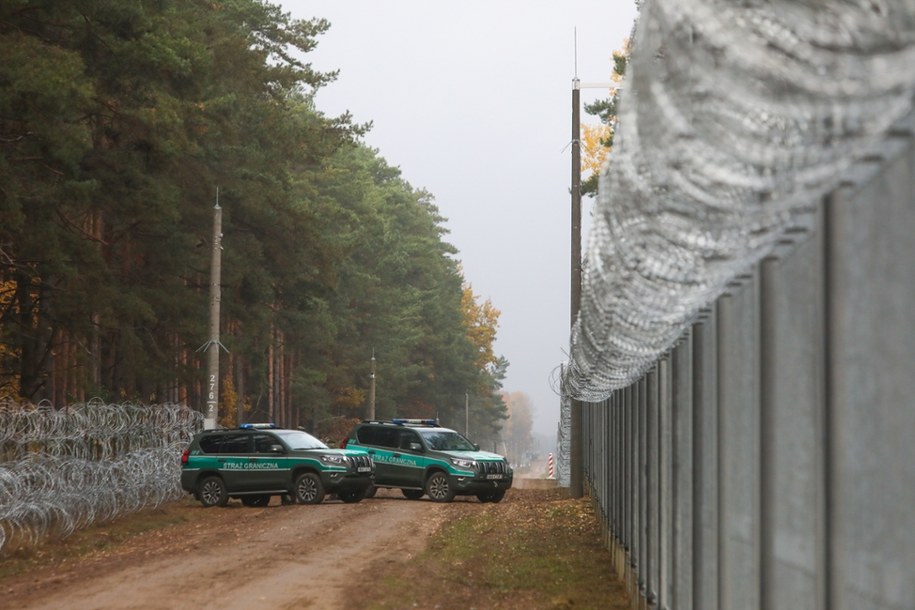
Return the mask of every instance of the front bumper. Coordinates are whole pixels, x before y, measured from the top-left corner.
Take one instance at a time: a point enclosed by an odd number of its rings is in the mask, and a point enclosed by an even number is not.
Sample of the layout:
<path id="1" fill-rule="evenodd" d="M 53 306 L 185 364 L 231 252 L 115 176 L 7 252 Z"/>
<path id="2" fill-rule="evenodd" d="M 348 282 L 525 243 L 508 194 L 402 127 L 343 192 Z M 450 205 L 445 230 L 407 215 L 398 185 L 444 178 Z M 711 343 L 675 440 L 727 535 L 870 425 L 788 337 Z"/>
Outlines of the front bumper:
<path id="1" fill-rule="evenodd" d="M 374 483 L 374 474 L 355 474 L 344 471 L 325 471 L 320 474 L 322 483 L 326 491 L 331 493 L 342 492 L 359 491 L 367 489 Z"/>
<path id="2" fill-rule="evenodd" d="M 450 475 L 450 480 L 452 487 L 457 494 L 474 494 L 497 490 L 507 490 L 511 488 L 513 481 L 513 475 L 508 474 L 499 479 L 490 479 L 470 476 Z"/>

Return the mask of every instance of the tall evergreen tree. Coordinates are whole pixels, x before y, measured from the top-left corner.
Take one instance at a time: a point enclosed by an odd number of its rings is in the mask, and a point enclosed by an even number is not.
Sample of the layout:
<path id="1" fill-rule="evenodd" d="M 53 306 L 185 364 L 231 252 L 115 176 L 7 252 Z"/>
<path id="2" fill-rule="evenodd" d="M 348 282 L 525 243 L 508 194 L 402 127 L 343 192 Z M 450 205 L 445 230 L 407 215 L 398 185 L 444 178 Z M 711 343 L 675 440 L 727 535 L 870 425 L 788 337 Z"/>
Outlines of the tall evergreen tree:
<path id="1" fill-rule="evenodd" d="M 350 116 L 327 117 L 314 108 L 314 92 L 335 76 L 315 71 L 303 59 L 330 24 L 322 20 L 293 20 L 277 6 L 255 0 L 233 0 L 216 4 L 194 0 L 83 0 L 65 3 L 42 0 L 9 0 L 0 8 L 0 110 L 0 391 L 35 401 L 48 398 L 59 405 L 97 395 L 114 400 L 176 401 L 202 407 L 202 361 L 197 348 L 206 341 L 211 225 L 217 190 L 223 214 L 222 259 L 222 341 L 229 351 L 221 374 L 231 403 L 220 407 L 233 423 L 241 417 L 271 417 L 288 426 L 358 418 L 365 408 L 371 353 L 377 354 L 378 416 L 437 415 L 453 422 L 462 413 L 465 391 L 473 393 L 480 429 L 495 430 L 505 410 L 498 393 L 506 362 L 479 358 L 482 343 L 466 323 L 461 272 L 432 194 L 413 188 L 375 152 L 358 141 L 369 125 L 354 125 Z"/>

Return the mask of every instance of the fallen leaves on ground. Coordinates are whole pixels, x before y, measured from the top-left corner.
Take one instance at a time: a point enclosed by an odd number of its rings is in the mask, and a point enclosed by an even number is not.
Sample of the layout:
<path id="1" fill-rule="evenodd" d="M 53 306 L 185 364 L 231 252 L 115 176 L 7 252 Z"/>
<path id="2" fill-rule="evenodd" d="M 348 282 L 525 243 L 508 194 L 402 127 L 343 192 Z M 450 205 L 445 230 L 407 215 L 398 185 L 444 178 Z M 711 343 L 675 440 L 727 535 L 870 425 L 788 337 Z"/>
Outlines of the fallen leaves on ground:
<path id="1" fill-rule="evenodd" d="M 352 596 L 351 602 L 367 609 L 420 608 L 434 610 L 500 609 L 551 610 L 574 608 L 578 610 L 628 608 L 628 599 L 611 568 L 609 553 L 601 539 L 600 526 L 589 499 L 570 499 L 565 489 L 537 490 L 513 490 L 498 505 L 469 502 L 455 503 L 450 517 L 431 539 L 425 552 L 415 559 L 385 557 L 375 562 L 364 574 L 365 580 L 375 583 L 367 599 L 364 591 Z"/>

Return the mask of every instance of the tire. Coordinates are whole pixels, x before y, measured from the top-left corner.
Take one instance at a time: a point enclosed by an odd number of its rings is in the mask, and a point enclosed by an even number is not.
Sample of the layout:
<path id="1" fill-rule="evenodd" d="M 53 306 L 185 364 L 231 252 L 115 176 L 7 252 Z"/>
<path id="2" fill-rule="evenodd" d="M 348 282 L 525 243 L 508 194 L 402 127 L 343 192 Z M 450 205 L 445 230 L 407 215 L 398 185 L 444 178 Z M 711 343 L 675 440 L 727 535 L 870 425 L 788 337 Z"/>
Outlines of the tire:
<path id="1" fill-rule="evenodd" d="M 252 496 L 242 496 L 241 499 L 242 504 L 247 507 L 264 507 L 268 505 L 270 500 L 270 495 L 254 495 Z"/>
<path id="2" fill-rule="evenodd" d="M 445 503 L 450 502 L 454 499 L 455 493 L 446 474 L 442 472 L 434 472 L 428 479 L 426 485 L 426 493 L 432 501 Z"/>
<path id="3" fill-rule="evenodd" d="M 423 490 L 409 489 L 402 489 L 402 494 L 408 499 L 413 500 L 417 500 L 421 498 L 425 493 Z"/>
<path id="4" fill-rule="evenodd" d="M 297 503 L 302 504 L 320 504 L 323 500 L 325 495 L 325 491 L 318 475 L 311 472 L 306 472 L 297 477 L 294 484 L 294 496 Z"/>
<path id="5" fill-rule="evenodd" d="M 364 498 L 366 494 L 366 490 L 357 490 L 353 491 L 341 492 L 337 494 L 340 499 L 345 503 L 358 503 Z"/>
<path id="6" fill-rule="evenodd" d="M 364 498 L 371 498 L 375 497 L 378 488 L 373 485 L 370 485 L 366 490 L 364 494 Z"/>
<path id="7" fill-rule="evenodd" d="M 500 502 L 504 498 L 505 490 L 494 490 L 492 491 L 488 491 L 477 494 L 477 497 L 481 503 L 485 503 L 489 502 L 496 503 Z"/>
<path id="8" fill-rule="evenodd" d="M 207 508 L 215 506 L 225 507 L 228 502 L 229 498 L 224 481 L 219 476 L 208 476 L 201 480 L 198 486 L 197 492 L 197 496 L 203 506 Z"/>

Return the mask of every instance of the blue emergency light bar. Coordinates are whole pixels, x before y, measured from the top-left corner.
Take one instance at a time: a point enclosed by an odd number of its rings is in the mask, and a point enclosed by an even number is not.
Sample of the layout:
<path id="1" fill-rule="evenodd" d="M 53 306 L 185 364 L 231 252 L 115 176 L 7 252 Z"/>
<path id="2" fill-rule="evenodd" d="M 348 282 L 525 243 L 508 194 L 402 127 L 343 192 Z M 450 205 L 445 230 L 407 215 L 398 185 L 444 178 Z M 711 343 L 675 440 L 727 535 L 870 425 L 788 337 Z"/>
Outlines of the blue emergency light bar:
<path id="1" fill-rule="evenodd" d="M 392 423 L 402 425 L 407 424 L 420 425 L 437 426 L 438 424 L 437 419 L 412 419 L 396 418 L 391 420 Z"/>
<path id="2" fill-rule="evenodd" d="M 264 423 L 244 423 L 239 426 L 240 429 L 275 429 L 278 427 L 275 423 L 269 422 Z"/>

